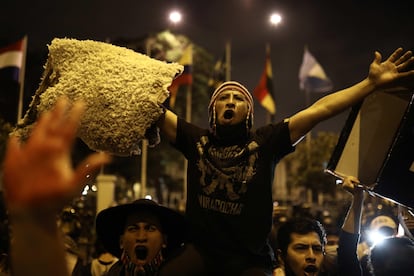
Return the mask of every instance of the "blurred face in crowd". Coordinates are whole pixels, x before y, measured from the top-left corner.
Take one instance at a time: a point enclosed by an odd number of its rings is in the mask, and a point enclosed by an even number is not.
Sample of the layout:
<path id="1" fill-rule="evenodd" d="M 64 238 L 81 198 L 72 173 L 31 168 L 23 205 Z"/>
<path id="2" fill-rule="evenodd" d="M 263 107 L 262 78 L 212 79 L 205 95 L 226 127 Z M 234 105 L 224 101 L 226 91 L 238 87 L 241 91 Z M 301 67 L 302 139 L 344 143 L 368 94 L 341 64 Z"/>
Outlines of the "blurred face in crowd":
<path id="1" fill-rule="evenodd" d="M 219 94 L 215 103 L 215 106 L 217 122 L 220 125 L 234 125 L 245 121 L 249 110 L 247 98 L 246 100 L 245 96 L 241 92 L 233 90 L 225 90 Z"/>
<path id="2" fill-rule="evenodd" d="M 120 246 L 125 250 L 131 261 L 138 266 L 142 266 L 152 261 L 166 245 L 164 236 L 162 232 L 161 224 L 157 216 L 147 212 L 133 213 L 127 217 L 126 225 L 123 234 L 120 239 Z"/>
<path id="3" fill-rule="evenodd" d="M 315 276 L 319 274 L 320 270 L 324 257 L 324 251 L 323 246 L 317 233 L 315 232 L 311 232 L 306 234 L 291 233 L 291 242 L 288 246 L 287 251 L 285 262 L 285 269 L 291 271 L 296 276 Z"/>
<path id="4" fill-rule="evenodd" d="M 339 240 L 339 236 L 334 234 L 328 234 L 327 237 L 327 243 L 325 247 L 325 251 L 327 251 L 336 252 L 336 250 L 338 246 Z"/>

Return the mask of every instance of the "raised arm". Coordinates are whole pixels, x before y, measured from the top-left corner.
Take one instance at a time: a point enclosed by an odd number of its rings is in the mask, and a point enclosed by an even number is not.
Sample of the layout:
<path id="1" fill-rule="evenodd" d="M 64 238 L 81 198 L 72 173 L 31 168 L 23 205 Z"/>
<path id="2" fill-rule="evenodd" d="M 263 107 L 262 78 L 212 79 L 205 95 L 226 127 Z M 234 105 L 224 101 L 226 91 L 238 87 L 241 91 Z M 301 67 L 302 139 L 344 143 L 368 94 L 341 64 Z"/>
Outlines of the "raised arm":
<path id="1" fill-rule="evenodd" d="M 69 275 L 67 270 L 61 233 L 56 224 L 56 213 L 66 202 L 80 191 L 89 175 L 96 173 L 99 168 L 111 159 L 105 154 L 93 154 L 86 158 L 76 169 L 72 169 L 71 156 L 71 150 L 77 131 L 80 119 L 84 109 L 84 105 L 76 102 L 71 110 L 66 100 L 60 99 L 52 111 L 44 113 L 37 122 L 27 141 L 23 144 L 19 142 L 17 137 L 11 137 L 8 142 L 3 167 L 3 177 L 4 193 L 12 229 L 11 258 L 13 275 L 21 276 L 26 275 Z"/>
<path id="2" fill-rule="evenodd" d="M 172 143 L 175 143 L 177 134 L 177 124 L 178 118 L 176 114 L 171 111 L 167 109 L 164 115 L 164 116 L 161 117 L 157 123 L 157 125 L 166 138 Z"/>
<path id="3" fill-rule="evenodd" d="M 338 270 L 341 275 L 362 275 L 362 270 L 357 254 L 357 248 L 359 240 L 361 224 L 361 220 L 364 198 L 364 190 L 358 185 L 359 181 L 355 177 L 349 176 L 344 179 L 342 186 L 342 188 L 352 194 L 352 201 L 345 218 L 340 235 L 338 249 Z"/>
<path id="4" fill-rule="evenodd" d="M 359 181 L 354 177 L 348 177 L 343 180 L 342 188 L 346 190 L 353 195 L 351 205 L 348 211 L 343 224 L 342 229 L 343 230 L 349 233 L 356 234 L 360 234 L 361 222 L 361 218 L 363 206 L 364 198 L 364 192 L 363 188 L 359 187 Z"/>
<path id="5" fill-rule="evenodd" d="M 382 62 L 382 58 L 380 52 L 375 52 L 375 59 L 371 64 L 369 70 L 368 77 L 356 84 L 350 87 L 328 95 L 322 98 L 309 107 L 293 115 L 289 120 L 289 127 L 291 136 L 291 140 L 293 144 L 297 143 L 300 139 L 316 125 L 325 120 L 335 116 L 356 104 L 362 100 L 371 93 L 378 90 L 401 87 L 408 88 L 412 88 L 414 83 L 414 70 L 407 70 L 414 60 L 412 56 L 412 52 L 408 51 L 403 54 L 403 48 L 398 48 L 389 58 Z"/>

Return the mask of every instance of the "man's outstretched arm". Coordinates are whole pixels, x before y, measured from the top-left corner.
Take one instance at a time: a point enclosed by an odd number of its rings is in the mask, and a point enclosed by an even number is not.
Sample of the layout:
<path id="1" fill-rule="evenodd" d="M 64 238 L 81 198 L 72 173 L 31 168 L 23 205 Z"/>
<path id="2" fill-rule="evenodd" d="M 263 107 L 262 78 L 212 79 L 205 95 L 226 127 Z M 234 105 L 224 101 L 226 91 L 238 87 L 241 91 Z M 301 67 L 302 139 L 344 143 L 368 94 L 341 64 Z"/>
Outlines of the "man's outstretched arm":
<path id="1" fill-rule="evenodd" d="M 363 100 L 367 96 L 375 91 L 379 90 L 397 88 L 414 88 L 414 70 L 407 70 L 414 62 L 411 50 L 404 53 L 402 48 L 398 48 L 389 58 L 383 61 L 380 53 L 376 51 L 374 60 L 370 66 L 368 76 L 360 82 L 350 87 L 328 95 L 322 98 L 309 107 L 293 115 L 289 120 L 289 127 L 291 135 L 291 140 L 293 144 L 297 143 L 303 136 L 319 123 L 335 116 Z"/>

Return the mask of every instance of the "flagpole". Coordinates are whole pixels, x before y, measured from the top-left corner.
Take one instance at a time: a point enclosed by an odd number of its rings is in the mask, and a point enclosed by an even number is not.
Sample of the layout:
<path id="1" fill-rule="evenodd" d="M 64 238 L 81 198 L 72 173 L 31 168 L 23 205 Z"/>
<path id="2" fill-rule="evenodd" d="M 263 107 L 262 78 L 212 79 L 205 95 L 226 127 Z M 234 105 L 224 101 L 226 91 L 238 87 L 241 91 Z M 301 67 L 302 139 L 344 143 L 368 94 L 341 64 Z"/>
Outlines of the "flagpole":
<path id="1" fill-rule="evenodd" d="M 28 37 L 26 34 L 23 39 L 23 43 L 22 48 L 23 46 L 23 52 L 21 68 L 19 72 L 19 86 L 20 84 L 19 93 L 18 105 L 17 120 L 17 124 L 22 117 L 23 109 L 24 88 L 25 70 L 26 59 L 27 45 Z"/>
<path id="2" fill-rule="evenodd" d="M 313 130 L 309 130 L 306 135 L 306 144 L 307 162 L 307 166 L 310 167 L 310 160 L 311 152 L 310 154 L 311 144 L 311 131 Z M 310 105 L 310 93 L 311 93 L 306 87 L 305 89 L 305 93 L 306 107 L 307 109 Z"/>
<path id="3" fill-rule="evenodd" d="M 272 114 L 270 112 L 266 111 L 266 124 L 268 124 L 272 123 Z"/>
<path id="4" fill-rule="evenodd" d="M 311 93 L 316 92 L 320 93 L 327 92 L 332 89 L 332 83 L 325 73 L 322 67 L 312 54 L 310 52 L 306 44 L 304 47 L 303 61 L 299 71 L 300 88 L 304 91 L 305 95 L 306 103 L 306 108 L 309 108 L 311 105 Z M 312 132 L 310 129 L 306 134 L 306 151 L 307 167 L 310 168 L 311 164 L 311 150 Z M 312 79 L 320 80 L 318 82 L 313 83 Z"/>
<path id="5" fill-rule="evenodd" d="M 191 112 L 192 114 L 192 85 L 188 85 L 186 89 L 186 120 L 187 122 L 191 122 L 192 117 Z M 183 200 L 186 200 L 187 198 L 187 177 L 188 161 L 185 157 L 184 159 L 184 163 L 183 180 Z M 183 204 L 184 207 L 187 204 Z"/>
<path id="6" fill-rule="evenodd" d="M 139 197 L 144 198 L 146 194 L 147 180 L 147 173 L 148 153 L 148 139 L 144 138 L 141 143 L 141 186 L 140 193 Z M 151 46 L 148 40 L 146 42 L 146 55 L 150 57 L 151 55 Z"/>
<path id="7" fill-rule="evenodd" d="M 187 85 L 186 92 L 186 121 L 190 123 L 192 119 L 192 83 L 189 85 Z M 187 182 L 188 180 L 187 177 L 188 161 L 185 157 L 184 159 L 184 163 L 183 180 L 183 200 L 184 202 L 187 198 Z M 191 56 L 191 64 L 193 64 L 193 56 Z M 193 55 L 193 48 L 191 51 L 191 55 Z M 183 204 L 184 207 L 187 204 Z M 190 46 L 193 47 L 193 45 Z"/>
<path id="8" fill-rule="evenodd" d="M 226 42 L 225 53 L 226 53 L 225 58 L 226 65 L 225 67 L 226 71 L 226 75 L 225 79 L 226 81 L 230 81 L 231 79 L 231 42 L 229 41 Z"/>
<path id="9" fill-rule="evenodd" d="M 266 124 L 270 124 L 272 121 L 272 115 L 267 109 L 266 111 Z M 270 58 L 270 44 L 268 43 L 266 43 L 265 47 L 266 59 L 269 58 Z"/>

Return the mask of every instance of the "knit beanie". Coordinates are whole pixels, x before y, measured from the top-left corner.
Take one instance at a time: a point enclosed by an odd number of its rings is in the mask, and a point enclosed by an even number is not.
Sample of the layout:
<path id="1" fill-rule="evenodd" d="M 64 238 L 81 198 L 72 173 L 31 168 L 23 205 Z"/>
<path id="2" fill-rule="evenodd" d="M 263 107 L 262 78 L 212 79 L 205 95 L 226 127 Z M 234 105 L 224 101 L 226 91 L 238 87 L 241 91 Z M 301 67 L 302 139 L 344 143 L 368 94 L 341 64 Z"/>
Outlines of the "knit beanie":
<path id="1" fill-rule="evenodd" d="M 215 103 L 220 93 L 222 92 L 231 90 L 241 92 L 245 97 L 246 98 L 249 109 L 248 120 L 249 120 L 248 124 L 250 128 L 253 124 L 253 115 L 254 109 L 253 98 L 251 94 L 247 89 L 247 88 L 238 82 L 234 81 L 228 81 L 221 84 L 221 85 L 216 88 L 212 95 L 208 106 L 209 122 L 210 128 L 211 126 L 212 128 L 215 123 Z"/>

